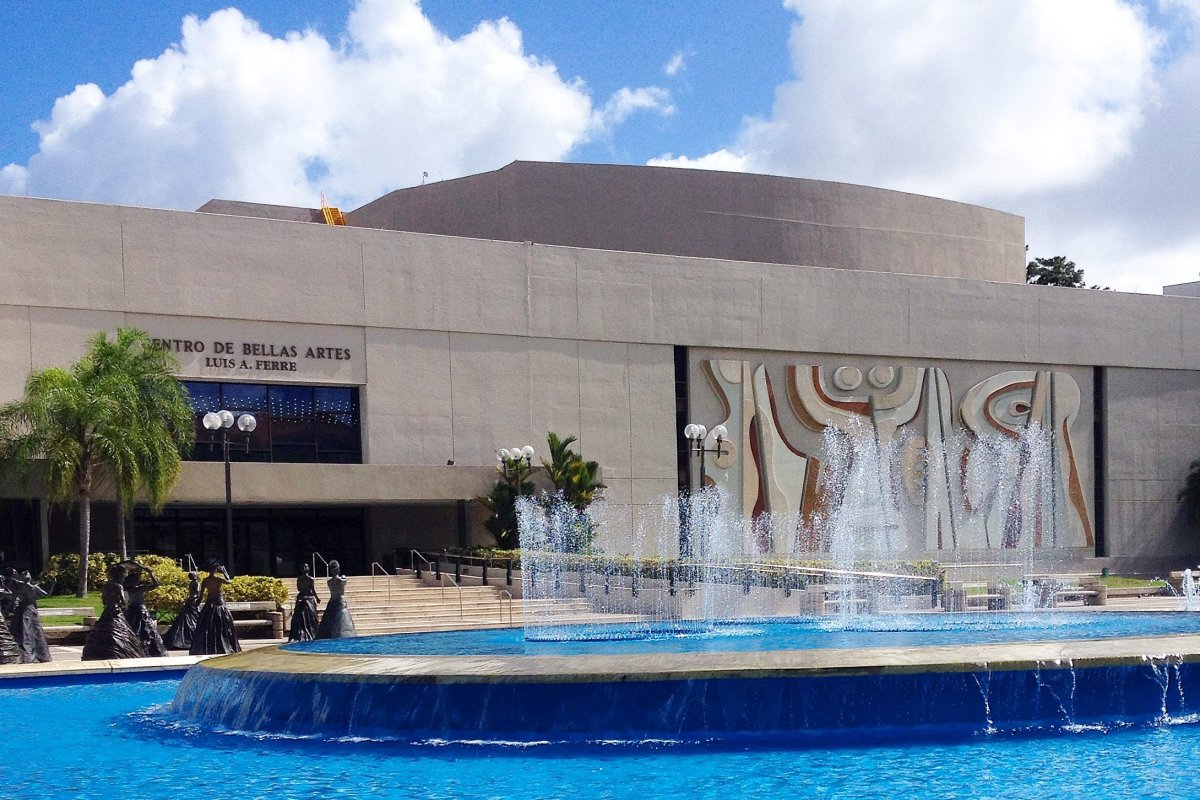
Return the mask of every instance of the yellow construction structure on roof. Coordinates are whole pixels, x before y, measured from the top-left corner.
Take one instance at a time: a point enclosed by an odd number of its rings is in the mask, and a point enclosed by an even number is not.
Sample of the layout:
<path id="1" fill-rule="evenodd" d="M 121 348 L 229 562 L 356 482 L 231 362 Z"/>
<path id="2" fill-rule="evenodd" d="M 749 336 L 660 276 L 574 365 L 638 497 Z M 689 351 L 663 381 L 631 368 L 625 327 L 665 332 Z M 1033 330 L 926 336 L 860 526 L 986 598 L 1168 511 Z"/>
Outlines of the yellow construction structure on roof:
<path id="1" fill-rule="evenodd" d="M 330 206 L 327 204 L 324 192 L 321 192 L 321 208 L 326 225 L 346 225 L 345 220 L 343 215 L 339 208 Z"/>

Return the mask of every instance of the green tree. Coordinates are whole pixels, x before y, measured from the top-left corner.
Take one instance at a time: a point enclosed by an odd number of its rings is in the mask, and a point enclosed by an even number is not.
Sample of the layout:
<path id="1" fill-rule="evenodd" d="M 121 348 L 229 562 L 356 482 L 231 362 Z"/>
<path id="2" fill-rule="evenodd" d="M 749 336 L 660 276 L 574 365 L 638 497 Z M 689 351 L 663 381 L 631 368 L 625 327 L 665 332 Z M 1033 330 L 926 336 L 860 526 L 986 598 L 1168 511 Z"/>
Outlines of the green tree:
<path id="1" fill-rule="evenodd" d="M 596 461 L 587 461 L 570 447 L 578 439 L 572 435 L 562 439 L 555 432 L 549 432 L 547 439 L 550 456 L 550 460 L 543 460 L 542 464 L 557 493 L 568 503 L 578 511 L 584 511 L 593 501 L 597 492 L 607 487 L 598 479 L 599 465 Z"/>
<path id="2" fill-rule="evenodd" d="M 1063 255 L 1046 258 L 1037 258 L 1027 263 L 1026 284 L 1037 285 L 1059 286 L 1075 288 L 1110 289 L 1096 285 L 1088 287 L 1084 278 L 1084 270 L 1076 266 L 1075 262 L 1068 260 Z"/>
<path id="3" fill-rule="evenodd" d="M 518 497 L 532 495 L 534 491 L 534 484 L 525 478 L 529 475 L 529 470 L 511 469 L 506 474 L 503 467 L 497 467 L 505 476 L 496 481 L 489 495 L 476 499 L 492 513 L 485 521 L 485 528 L 496 538 L 497 546 L 501 549 L 514 549 L 519 547 L 519 531 L 516 504 Z"/>
<path id="4" fill-rule="evenodd" d="M 179 363 L 169 352 L 156 346 L 143 330 L 121 327 L 112 341 L 102 333 L 92 338 L 90 355 L 93 378 L 104 382 L 122 393 L 121 401 L 129 414 L 141 422 L 133 431 L 131 463 L 106 464 L 115 487 L 118 510 L 117 527 L 119 555 L 123 561 L 128 557 L 126 522 L 139 493 L 144 495 L 153 512 L 157 513 L 165 502 L 180 473 L 182 456 L 190 451 L 194 438 L 194 421 L 186 390 L 176 378 Z"/>
<path id="5" fill-rule="evenodd" d="M 174 378 L 175 362 L 169 354 L 155 349 L 146 333 L 121 328 L 114 343 L 102 332 L 91 339 L 88 353 L 69 369 L 54 367 L 32 372 L 27 379 L 23 397 L 0 408 L 0 470 L 13 472 L 26 484 L 35 465 L 39 465 L 47 501 L 59 505 L 78 504 L 80 560 L 77 595 L 86 595 L 92 500 L 107 483 L 123 493 L 122 505 L 140 488 L 156 503 L 162 502 L 179 472 L 179 448 L 190 444 L 192 432 L 190 409 L 185 427 L 178 403 L 186 407 L 186 392 Z M 168 379 L 174 386 L 174 395 L 168 390 Z"/>
<path id="6" fill-rule="evenodd" d="M 1181 505 L 1186 519 L 1193 524 L 1200 522 L 1200 458 L 1191 462 L 1184 486 L 1178 493 L 1176 499 Z"/>

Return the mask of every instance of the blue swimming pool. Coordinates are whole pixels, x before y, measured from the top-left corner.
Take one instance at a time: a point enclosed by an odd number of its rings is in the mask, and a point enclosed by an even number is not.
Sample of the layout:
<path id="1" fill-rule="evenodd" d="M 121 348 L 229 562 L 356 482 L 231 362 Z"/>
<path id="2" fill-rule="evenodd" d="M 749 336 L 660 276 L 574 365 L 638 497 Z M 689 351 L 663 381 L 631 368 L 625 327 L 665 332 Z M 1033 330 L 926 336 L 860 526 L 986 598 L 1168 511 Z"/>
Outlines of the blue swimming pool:
<path id="1" fill-rule="evenodd" d="M 1183 796 L 1194 791 L 1194 767 L 1200 757 L 1200 726 L 1190 717 L 1146 727 L 1113 727 L 980 735 L 966 741 L 921 740 L 913 737 L 869 747 L 790 748 L 786 746 L 668 745 L 652 742 L 605 746 L 508 746 L 285 737 L 214 733 L 180 721 L 165 710 L 179 682 L 169 680 L 0 683 L 0 726 L 9 742 L 0 761 L 0 784 L 19 795 L 103 800 L 176 796 L 233 796 L 240 800 L 308 798 L 581 798 L 611 800 L 663 797 L 775 799 L 794 795 L 827 798 L 1082 798 Z"/>
<path id="2" fill-rule="evenodd" d="M 1185 612 L 1052 612 L 1012 613 L 878 615 L 843 622 L 834 617 L 734 620 L 705 624 L 683 622 L 661 627 L 657 636 L 647 638 L 644 627 L 632 628 L 618 624 L 572 626 L 579 639 L 568 641 L 525 641 L 523 628 L 512 628 L 361 637 L 287 645 L 284 649 L 302 652 L 368 655 L 566 655 L 728 652 L 1001 643 L 1012 642 L 1082 640 L 1200 633 L 1200 614 Z"/>

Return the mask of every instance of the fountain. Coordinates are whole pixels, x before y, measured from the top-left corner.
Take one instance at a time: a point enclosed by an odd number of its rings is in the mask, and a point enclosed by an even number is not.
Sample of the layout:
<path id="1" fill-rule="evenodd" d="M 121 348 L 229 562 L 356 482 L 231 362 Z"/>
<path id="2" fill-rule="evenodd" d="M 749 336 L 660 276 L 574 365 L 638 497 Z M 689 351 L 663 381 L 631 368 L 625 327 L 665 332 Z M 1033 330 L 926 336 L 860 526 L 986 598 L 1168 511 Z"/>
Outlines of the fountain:
<path id="1" fill-rule="evenodd" d="M 211 727 L 298 735 L 385 736 L 407 740 L 598 741 L 782 739 L 789 742 L 871 738 L 920 729 L 946 735 L 1163 720 L 1200 712 L 1200 621 L 1193 615 L 1090 614 L 1038 611 L 1055 596 L 1032 578 L 1047 569 L 1045 544 L 1068 538 L 1067 496 L 1052 439 L 1036 422 L 1005 436 L 938 437 L 914 457 L 913 443 L 853 421 L 825 429 L 824 495 L 817 514 L 764 514 L 748 522 L 721 482 L 679 498 L 666 498 L 650 514 L 601 505 L 586 514 L 557 501 L 526 499 L 519 504 L 525 629 L 355 638 L 303 643 L 204 662 L 189 671 L 172 704 L 172 713 Z M 1020 613 L 964 613 L 965 595 L 944 592 L 942 571 L 926 560 L 931 536 L 951 568 L 961 567 L 964 553 L 990 552 L 1009 575 L 1002 599 Z M 926 479 L 917 487 L 903 464 L 917 457 Z M 962 481 L 948 479 L 950 464 L 961 465 Z"/>

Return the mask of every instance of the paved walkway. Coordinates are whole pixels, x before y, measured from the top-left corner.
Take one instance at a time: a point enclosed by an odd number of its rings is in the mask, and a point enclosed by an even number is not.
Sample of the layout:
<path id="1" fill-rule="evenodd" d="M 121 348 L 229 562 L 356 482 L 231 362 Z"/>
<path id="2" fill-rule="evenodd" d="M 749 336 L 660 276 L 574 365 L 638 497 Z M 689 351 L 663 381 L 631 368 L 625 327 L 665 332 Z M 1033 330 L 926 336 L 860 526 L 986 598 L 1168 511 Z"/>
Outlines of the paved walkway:
<path id="1" fill-rule="evenodd" d="M 53 662 L 81 662 L 83 645 L 57 645 L 51 644 L 50 649 Z M 241 639 L 240 643 L 244 650 L 249 650 L 272 645 L 286 644 L 287 639 Z M 189 657 L 189 652 L 181 650 L 173 650 L 168 652 L 168 657 L 176 658 Z"/>

